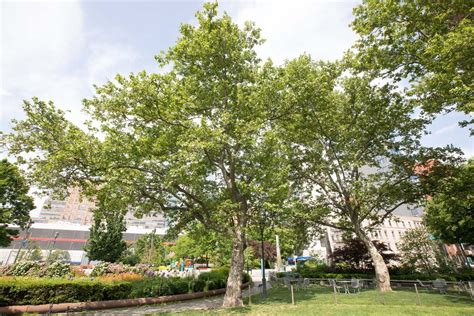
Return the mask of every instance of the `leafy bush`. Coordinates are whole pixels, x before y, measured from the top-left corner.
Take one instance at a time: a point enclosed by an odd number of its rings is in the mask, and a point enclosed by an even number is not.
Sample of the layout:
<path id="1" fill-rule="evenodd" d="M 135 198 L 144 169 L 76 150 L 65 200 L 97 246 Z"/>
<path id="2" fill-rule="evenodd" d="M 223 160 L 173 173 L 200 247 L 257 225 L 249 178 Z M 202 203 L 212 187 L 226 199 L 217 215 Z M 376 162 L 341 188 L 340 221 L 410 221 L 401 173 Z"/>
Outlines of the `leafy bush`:
<path id="1" fill-rule="evenodd" d="M 0 306 L 32 304 L 40 304 L 91 301 L 109 300 L 125 298 L 129 298 L 132 288 L 132 283 L 128 282 L 121 282 L 103 283 L 98 281 L 82 280 L 49 279 L 41 278 L 2 278 L 0 281 Z"/>
<path id="2" fill-rule="evenodd" d="M 225 268 L 219 268 L 221 269 L 210 270 L 212 271 L 202 273 L 198 276 L 198 280 L 201 280 L 205 282 L 205 286 L 204 289 L 205 291 L 217 289 L 226 287 L 227 279 L 229 273 L 229 269 Z"/>
<path id="3" fill-rule="evenodd" d="M 325 271 L 325 268 L 326 270 L 328 266 L 327 265 L 324 261 L 313 258 L 310 259 L 304 262 L 304 267 L 305 267 L 319 271 Z"/>
<path id="4" fill-rule="evenodd" d="M 72 277 L 73 275 L 70 265 L 66 263 L 56 262 L 51 264 L 34 262 L 27 261 L 18 263 L 5 267 L 1 271 L 2 275 L 11 276 L 32 276 L 44 277 L 57 278 Z"/>
<path id="5" fill-rule="evenodd" d="M 28 262 L 22 262 L 12 265 L 10 269 L 7 273 L 6 275 L 19 276 L 25 276 L 30 275 L 37 271 L 39 268 L 39 264 L 35 262 L 26 261 Z"/>
<path id="6" fill-rule="evenodd" d="M 59 262 L 55 262 L 53 263 L 45 266 L 44 272 L 44 276 L 52 278 L 57 278 L 72 277 L 73 275 L 70 265 L 67 263 Z"/>
<path id="7" fill-rule="evenodd" d="M 126 264 L 118 263 L 112 263 L 104 262 L 96 265 L 93 269 L 91 273 L 93 277 L 103 276 L 107 274 L 114 274 L 133 273 L 145 275 L 153 275 L 154 272 L 154 271 L 150 265 L 142 264 L 138 264 L 134 266 L 130 266 Z M 153 273 L 148 273 L 152 271 Z"/>
<path id="8" fill-rule="evenodd" d="M 140 281 L 134 282 L 131 297 L 155 297 L 167 295 L 185 294 L 194 291 L 189 287 L 193 280 L 193 278 L 181 278 L 174 277 L 170 278 L 145 278 Z"/>
<path id="9" fill-rule="evenodd" d="M 296 272 L 280 272 L 276 273 L 277 278 L 282 278 L 286 277 L 291 278 L 299 278 L 300 276 L 300 274 Z"/>
<path id="10" fill-rule="evenodd" d="M 283 272 L 277 273 L 277 277 L 281 278 L 293 274 L 292 277 L 298 277 L 298 275 L 304 278 L 334 278 L 338 279 L 343 278 L 348 278 L 371 279 L 376 276 L 372 273 L 361 273 L 361 271 L 333 272 L 325 272 L 317 268 L 301 267 L 296 275 L 291 272 Z M 450 281 L 465 281 L 474 280 L 474 271 L 468 271 L 470 270 L 455 274 L 431 274 L 431 275 L 419 273 L 407 273 L 407 271 L 403 269 L 390 270 L 390 275 L 392 280 L 432 280 L 440 278 Z"/>

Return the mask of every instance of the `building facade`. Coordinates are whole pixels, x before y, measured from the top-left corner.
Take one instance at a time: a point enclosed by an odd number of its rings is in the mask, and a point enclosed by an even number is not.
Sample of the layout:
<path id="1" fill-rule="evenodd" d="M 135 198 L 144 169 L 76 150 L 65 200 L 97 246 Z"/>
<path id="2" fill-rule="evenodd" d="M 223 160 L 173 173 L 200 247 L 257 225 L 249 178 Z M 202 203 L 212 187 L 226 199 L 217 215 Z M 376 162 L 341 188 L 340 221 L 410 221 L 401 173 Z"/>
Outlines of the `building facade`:
<path id="1" fill-rule="evenodd" d="M 385 243 L 390 250 L 395 253 L 399 253 L 399 249 L 398 247 L 401 240 L 406 231 L 423 226 L 422 217 L 416 216 L 399 216 L 384 220 L 384 222 L 373 230 L 374 231 L 368 233 L 371 240 Z M 327 226 L 326 230 L 327 236 L 327 243 L 330 254 L 335 249 L 343 246 L 343 232 Z"/>
<path id="2" fill-rule="evenodd" d="M 41 249 L 43 258 L 47 258 L 50 253 L 55 250 L 64 250 L 68 251 L 71 257 L 71 262 L 76 264 L 87 263 L 88 261 L 84 251 L 84 247 L 89 239 L 90 226 L 61 222 L 57 223 L 33 223 L 31 227 L 27 230 L 20 230 L 19 227 L 11 227 L 19 230 L 19 236 L 15 238 L 7 248 L 0 249 L 0 265 L 5 264 L 13 263 L 20 252 L 37 247 Z M 157 235 L 164 236 L 166 232 L 166 228 L 150 229 L 135 227 L 128 227 L 123 234 L 123 239 L 128 243 L 133 243 L 141 236 L 153 232 Z"/>
<path id="3" fill-rule="evenodd" d="M 91 226 L 93 219 L 93 211 L 95 207 L 95 203 L 80 196 L 80 190 L 77 188 L 70 188 L 68 197 L 64 200 L 57 200 L 49 198 L 46 200 L 40 212 L 38 217 L 32 218 L 35 223 L 49 224 L 62 223 L 68 223 L 86 226 Z M 128 227 L 134 227 L 146 229 L 161 229 L 167 226 L 165 217 L 161 213 L 157 213 L 142 217 L 143 218 L 136 218 L 131 211 L 125 215 L 125 219 Z"/>
<path id="4" fill-rule="evenodd" d="M 403 236 L 408 230 L 423 226 L 422 218 L 423 212 L 421 208 L 411 208 L 405 205 L 396 210 L 392 218 L 384 220 L 380 225 L 370 232 L 368 234 L 371 240 L 385 243 L 390 250 L 394 253 L 399 254 L 399 244 Z M 344 232 L 331 227 L 325 227 L 324 235 L 314 239 L 310 242 L 306 250 L 303 251 L 303 256 L 316 256 L 329 262 L 330 257 L 334 250 L 343 246 L 343 238 Z"/>

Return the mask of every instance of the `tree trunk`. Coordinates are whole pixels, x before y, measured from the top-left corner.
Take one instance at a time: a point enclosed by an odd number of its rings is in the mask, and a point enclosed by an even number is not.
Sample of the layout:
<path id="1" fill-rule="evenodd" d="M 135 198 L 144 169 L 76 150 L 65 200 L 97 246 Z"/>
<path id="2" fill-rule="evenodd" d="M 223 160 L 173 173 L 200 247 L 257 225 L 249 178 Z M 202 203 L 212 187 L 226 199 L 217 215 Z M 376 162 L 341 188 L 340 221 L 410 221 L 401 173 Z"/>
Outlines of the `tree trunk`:
<path id="1" fill-rule="evenodd" d="M 244 269 L 244 240 L 242 232 L 238 228 L 237 231 L 234 235 L 232 252 L 231 265 L 227 283 L 226 291 L 223 304 L 223 307 L 239 307 L 243 306 L 242 293 L 241 284 L 242 286 L 242 273 Z"/>
<path id="2" fill-rule="evenodd" d="M 359 232 L 361 233 L 357 234 L 367 248 L 372 259 L 375 270 L 376 280 L 378 289 L 382 292 L 390 292 L 392 291 L 390 283 L 390 277 L 387 266 L 384 261 L 382 256 L 372 242 L 367 236 L 364 232 Z"/>

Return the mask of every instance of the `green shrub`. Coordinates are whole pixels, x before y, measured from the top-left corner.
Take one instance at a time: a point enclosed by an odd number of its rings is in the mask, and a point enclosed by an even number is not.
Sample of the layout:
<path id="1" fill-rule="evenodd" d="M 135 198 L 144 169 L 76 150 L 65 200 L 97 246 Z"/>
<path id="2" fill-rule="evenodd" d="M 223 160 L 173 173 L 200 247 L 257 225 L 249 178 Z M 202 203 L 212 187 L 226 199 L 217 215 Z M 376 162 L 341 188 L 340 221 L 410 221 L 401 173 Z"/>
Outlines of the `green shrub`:
<path id="1" fill-rule="evenodd" d="M 39 264 L 35 262 L 28 261 L 26 262 L 22 262 L 12 265 L 8 273 L 8 275 L 17 276 L 26 276 L 31 275 L 37 271 L 39 270 Z"/>
<path id="2" fill-rule="evenodd" d="M 186 278 L 181 278 L 175 277 L 173 278 L 144 278 L 143 280 L 137 281 L 133 283 L 133 287 L 131 295 L 133 297 L 155 297 L 168 295 L 185 294 L 191 292 L 196 292 L 200 291 L 204 288 L 204 284 L 203 284 L 197 280 L 190 277 Z"/>
<path id="3" fill-rule="evenodd" d="M 43 278 L 6 278 L 0 280 L 0 306 L 13 305 L 40 304 L 91 301 L 98 301 L 125 298 L 129 298 L 132 288 L 131 282 L 120 282 L 102 283 L 98 281 L 84 280 L 49 279 Z"/>
<path id="4" fill-rule="evenodd" d="M 303 267 L 305 267 L 319 271 L 323 272 L 328 267 L 326 263 L 324 261 L 316 259 L 317 258 L 312 258 L 306 261 L 305 260 Z"/>
<path id="5" fill-rule="evenodd" d="M 58 262 L 54 262 L 54 263 L 45 266 L 44 269 L 44 276 L 52 278 L 57 278 L 72 277 L 73 275 L 71 268 L 69 263 Z"/>
<path id="6" fill-rule="evenodd" d="M 93 277 L 102 276 L 108 273 L 108 263 L 104 262 L 105 263 L 100 263 L 95 266 L 91 272 L 91 274 L 89 274 Z"/>
<path id="7" fill-rule="evenodd" d="M 189 291 L 192 292 L 200 292 L 204 291 L 206 285 L 206 281 L 201 279 L 195 278 L 194 278 L 189 281 Z"/>
<path id="8" fill-rule="evenodd" d="M 279 278 L 288 277 L 317 278 L 330 279 L 348 279 L 352 278 L 365 279 L 372 279 L 376 276 L 372 273 L 366 273 L 348 272 L 334 273 L 322 272 L 317 268 L 302 267 L 298 271 L 298 273 L 288 272 L 280 272 L 275 275 Z M 470 271 L 466 271 L 456 274 L 433 274 L 431 275 L 419 273 L 407 273 L 403 270 L 390 271 L 391 280 L 419 280 L 426 281 L 441 278 L 450 281 L 465 281 L 474 280 L 474 272 Z"/>

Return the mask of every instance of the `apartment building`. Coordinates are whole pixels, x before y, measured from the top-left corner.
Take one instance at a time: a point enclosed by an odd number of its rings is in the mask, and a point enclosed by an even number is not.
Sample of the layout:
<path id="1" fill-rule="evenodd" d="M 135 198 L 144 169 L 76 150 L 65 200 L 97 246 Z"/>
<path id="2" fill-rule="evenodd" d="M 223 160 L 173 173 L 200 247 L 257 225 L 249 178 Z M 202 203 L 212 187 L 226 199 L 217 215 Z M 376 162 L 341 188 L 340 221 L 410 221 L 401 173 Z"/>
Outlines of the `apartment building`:
<path id="1" fill-rule="evenodd" d="M 86 226 L 91 226 L 93 219 L 93 214 L 92 212 L 95 207 L 95 202 L 80 197 L 80 190 L 77 188 L 70 188 L 67 198 L 63 200 L 57 200 L 50 198 L 46 200 L 40 212 L 38 217 L 33 218 L 34 223 L 47 223 L 51 224 L 58 223 L 69 223 Z M 165 217 L 160 213 L 151 214 L 137 219 L 132 212 L 126 214 L 125 219 L 128 227 L 136 227 L 146 229 L 151 229 L 164 228 L 167 226 Z"/>

